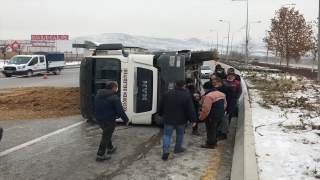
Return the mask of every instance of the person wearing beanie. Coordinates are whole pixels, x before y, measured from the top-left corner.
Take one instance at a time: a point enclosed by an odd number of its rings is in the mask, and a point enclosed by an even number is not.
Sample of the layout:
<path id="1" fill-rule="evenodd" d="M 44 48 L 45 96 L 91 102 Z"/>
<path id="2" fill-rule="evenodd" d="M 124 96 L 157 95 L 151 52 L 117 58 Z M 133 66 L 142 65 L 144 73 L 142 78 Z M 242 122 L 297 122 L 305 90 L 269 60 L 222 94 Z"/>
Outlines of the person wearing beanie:
<path id="1" fill-rule="evenodd" d="M 205 120 L 205 122 L 207 133 L 207 140 L 205 144 L 201 145 L 201 148 L 205 148 L 214 149 L 217 143 L 217 139 L 218 125 L 222 120 L 225 114 L 225 110 L 227 106 L 226 95 L 218 91 L 216 91 L 216 89 L 213 84 L 209 81 L 210 82 L 206 82 L 203 86 L 205 93 L 202 99 L 203 100 L 202 109 L 201 114 L 200 112 L 199 120 Z"/>
<path id="2" fill-rule="evenodd" d="M 186 81 L 186 88 L 189 90 L 187 91 L 190 95 L 191 96 L 195 111 L 197 118 L 198 118 L 199 114 L 199 102 L 201 93 L 195 85 L 194 80 L 190 78 L 187 78 Z M 196 125 L 191 129 L 193 129 L 192 134 L 195 135 L 200 135 L 200 133 L 198 131 L 198 119 L 197 120 Z"/>
<path id="3" fill-rule="evenodd" d="M 242 93 L 242 91 L 241 82 L 235 79 L 236 75 L 234 71 L 233 73 L 232 71 L 227 74 L 227 78 L 223 80 L 226 83 L 232 88 L 233 92 L 233 96 L 232 111 L 229 115 L 229 125 L 233 116 L 233 111 L 234 111 L 237 104 L 237 100 L 238 100 Z"/>
<path id="4" fill-rule="evenodd" d="M 219 64 L 217 65 L 216 65 L 214 73 L 216 73 L 219 77 L 220 78 L 222 79 L 225 78 L 226 74 L 225 69 Z"/>

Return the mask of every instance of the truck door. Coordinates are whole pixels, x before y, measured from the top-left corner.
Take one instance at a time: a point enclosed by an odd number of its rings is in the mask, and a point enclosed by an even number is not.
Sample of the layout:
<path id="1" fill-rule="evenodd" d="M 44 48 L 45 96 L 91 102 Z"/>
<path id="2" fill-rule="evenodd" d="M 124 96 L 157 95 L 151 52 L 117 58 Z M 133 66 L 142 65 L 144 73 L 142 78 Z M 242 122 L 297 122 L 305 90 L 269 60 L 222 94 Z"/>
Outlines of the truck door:
<path id="1" fill-rule="evenodd" d="M 46 69 L 46 64 L 44 56 L 40 56 L 39 59 L 39 68 L 41 71 L 45 71 Z"/>
<path id="2" fill-rule="evenodd" d="M 31 61 L 30 61 L 28 65 L 30 70 L 31 68 L 34 72 L 39 71 L 39 62 L 38 57 L 33 57 Z"/>

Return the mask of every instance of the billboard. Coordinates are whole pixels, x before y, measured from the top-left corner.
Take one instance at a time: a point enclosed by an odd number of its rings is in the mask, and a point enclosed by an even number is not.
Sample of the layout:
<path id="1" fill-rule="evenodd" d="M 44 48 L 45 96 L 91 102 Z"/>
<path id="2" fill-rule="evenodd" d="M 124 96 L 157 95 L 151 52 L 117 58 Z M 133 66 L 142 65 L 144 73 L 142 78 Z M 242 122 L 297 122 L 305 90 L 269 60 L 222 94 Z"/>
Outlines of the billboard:
<path id="1" fill-rule="evenodd" d="M 31 41 L 48 41 L 63 40 L 69 40 L 69 35 L 31 35 Z"/>

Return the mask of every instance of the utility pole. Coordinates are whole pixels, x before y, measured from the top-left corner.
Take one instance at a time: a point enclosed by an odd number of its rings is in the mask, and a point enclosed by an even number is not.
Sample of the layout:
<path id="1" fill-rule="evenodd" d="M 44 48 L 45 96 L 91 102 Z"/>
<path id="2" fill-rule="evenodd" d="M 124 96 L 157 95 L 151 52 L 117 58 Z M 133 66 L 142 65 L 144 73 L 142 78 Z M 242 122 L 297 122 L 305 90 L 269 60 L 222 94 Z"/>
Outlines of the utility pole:
<path id="1" fill-rule="evenodd" d="M 318 68 L 317 77 L 317 81 L 320 82 L 320 57 L 319 59 L 320 53 L 320 49 L 319 51 L 320 43 L 320 37 L 319 39 L 320 35 L 320 28 L 319 24 L 320 20 L 320 9 L 319 10 L 318 23 Z M 319 8 L 320 8 L 320 0 L 319 1 Z"/>

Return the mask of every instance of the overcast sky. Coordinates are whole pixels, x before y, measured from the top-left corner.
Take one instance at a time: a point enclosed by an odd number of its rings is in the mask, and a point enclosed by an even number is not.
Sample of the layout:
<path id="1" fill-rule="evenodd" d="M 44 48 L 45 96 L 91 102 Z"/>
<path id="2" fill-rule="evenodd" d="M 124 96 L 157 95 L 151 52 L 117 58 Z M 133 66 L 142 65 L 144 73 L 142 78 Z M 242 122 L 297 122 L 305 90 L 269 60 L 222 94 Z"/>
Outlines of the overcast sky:
<path id="1" fill-rule="evenodd" d="M 96 35 L 104 33 L 124 33 L 132 35 L 138 35 L 156 37 L 166 37 L 184 39 L 193 37 L 201 39 L 211 40 L 206 37 L 213 37 L 214 45 L 216 41 L 216 33 L 210 32 L 210 30 L 218 31 L 220 44 L 224 37 L 228 37 L 228 23 L 223 23 L 218 20 L 230 21 L 230 41 L 233 32 L 237 31 L 246 24 L 246 1 L 218 0 L 107 0 L 0 0 L 0 39 L 30 39 L 30 34 L 66 34 L 72 37 L 87 35 Z M 250 35 L 256 41 L 261 41 L 265 34 L 265 30 L 269 30 L 270 19 L 274 17 L 274 12 L 279 9 L 282 5 L 295 3 L 295 9 L 300 11 L 304 16 L 307 21 L 316 20 L 318 15 L 319 0 L 249 0 L 249 22 L 254 22 L 261 21 L 261 23 L 251 23 L 250 28 Z M 234 33 L 234 43 L 241 41 L 245 36 L 245 28 L 239 33 Z"/>

